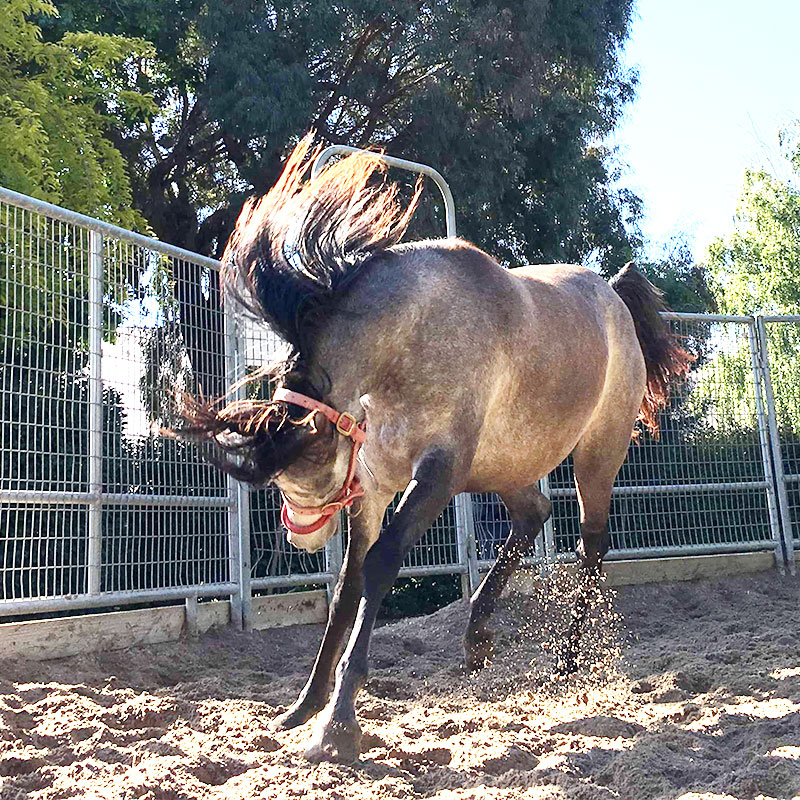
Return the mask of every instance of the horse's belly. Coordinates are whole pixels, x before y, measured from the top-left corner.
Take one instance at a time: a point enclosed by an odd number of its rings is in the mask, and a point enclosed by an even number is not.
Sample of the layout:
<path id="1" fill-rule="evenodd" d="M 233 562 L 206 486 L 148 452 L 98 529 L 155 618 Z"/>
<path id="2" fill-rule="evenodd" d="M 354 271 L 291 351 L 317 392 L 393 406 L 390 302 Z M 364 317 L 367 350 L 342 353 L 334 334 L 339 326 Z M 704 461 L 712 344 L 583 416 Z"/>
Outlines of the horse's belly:
<path id="1" fill-rule="evenodd" d="M 542 426 L 535 430 L 507 430 L 481 440 L 472 463 L 465 490 L 477 492 L 495 491 L 500 492 L 521 488 L 533 484 L 557 467 L 574 449 L 591 416 L 591 412 L 574 415 L 555 430 L 547 426 Z"/>
<path id="2" fill-rule="evenodd" d="M 557 467 L 572 451 L 592 419 L 604 392 L 607 362 L 602 344 L 598 340 L 594 359 L 580 359 L 566 347 L 565 358 L 558 360 L 562 368 L 544 373 L 538 370 L 517 374 L 497 387 L 489 404 L 469 473 L 467 488 L 471 491 L 501 491 L 530 485 Z"/>

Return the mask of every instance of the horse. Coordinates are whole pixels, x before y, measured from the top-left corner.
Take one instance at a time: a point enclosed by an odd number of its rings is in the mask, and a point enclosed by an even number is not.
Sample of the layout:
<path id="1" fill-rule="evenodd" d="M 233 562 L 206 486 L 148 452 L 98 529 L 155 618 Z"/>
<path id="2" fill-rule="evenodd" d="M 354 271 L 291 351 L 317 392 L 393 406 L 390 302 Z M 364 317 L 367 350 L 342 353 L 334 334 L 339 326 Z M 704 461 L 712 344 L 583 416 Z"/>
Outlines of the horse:
<path id="1" fill-rule="evenodd" d="M 494 655 L 489 617 L 510 575 L 533 545 L 552 508 L 537 483 L 571 453 L 580 507 L 581 541 L 579 552 L 587 580 L 596 579 L 609 546 L 607 523 L 613 481 L 626 456 L 638 420 L 655 435 L 672 380 L 686 373 L 690 359 L 661 319 L 662 295 L 630 264 L 608 283 L 591 270 L 571 264 L 505 269 L 479 248 L 459 238 L 400 243 L 419 198 L 420 184 L 405 204 L 375 154 L 352 154 L 310 177 L 310 166 L 319 151 L 310 133 L 294 148 L 277 183 L 263 198 L 246 202 L 223 255 L 222 284 L 242 309 L 277 332 L 289 347 L 286 358 L 247 377 L 276 387 L 270 399 L 208 400 L 186 396 L 180 402 L 185 425 L 178 435 L 215 442 L 219 467 L 254 486 L 275 483 L 284 498 L 281 515 L 290 543 L 313 553 L 337 533 L 340 510 L 349 510 L 349 539 L 323 637 L 310 677 L 295 702 L 272 722 L 272 729 L 290 729 L 318 715 L 306 756 L 310 761 L 358 759 L 361 735 L 353 704 L 367 677 L 370 636 L 381 604 L 409 551 L 458 492 L 498 492 L 508 510 L 512 528 L 498 558 L 472 596 L 464 643 L 467 667 L 481 669 Z M 559 667 L 572 672 L 586 603 L 578 600 Z M 390 521 L 381 529 L 386 508 L 399 491 L 404 493 Z"/>

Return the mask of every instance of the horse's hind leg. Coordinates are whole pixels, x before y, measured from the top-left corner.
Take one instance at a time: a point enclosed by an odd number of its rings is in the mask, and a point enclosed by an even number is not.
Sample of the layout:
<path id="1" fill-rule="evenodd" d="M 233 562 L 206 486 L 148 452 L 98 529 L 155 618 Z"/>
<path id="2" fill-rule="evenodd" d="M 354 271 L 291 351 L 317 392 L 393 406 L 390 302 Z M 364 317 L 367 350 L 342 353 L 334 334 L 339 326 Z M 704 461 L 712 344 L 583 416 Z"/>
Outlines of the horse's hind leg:
<path id="1" fill-rule="evenodd" d="M 533 546 L 536 538 L 551 511 L 550 501 L 540 492 L 536 484 L 523 489 L 501 495 L 511 517 L 511 531 L 497 559 L 471 599 L 470 616 L 465 638 L 465 654 L 468 669 L 480 669 L 490 661 L 493 653 L 493 637 L 486 624 L 510 576 Z"/>
<path id="2" fill-rule="evenodd" d="M 558 654 L 557 671 L 568 675 L 577 669 L 576 662 L 579 642 L 589 607 L 596 594 L 603 559 L 611 545 L 607 527 L 612 487 L 617 473 L 627 454 L 633 422 L 626 418 L 613 424 L 608 423 L 601 432 L 585 436 L 573 452 L 574 473 L 580 508 L 581 540 L 577 548 L 582 567 L 574 606 L 563 646 Z"/>

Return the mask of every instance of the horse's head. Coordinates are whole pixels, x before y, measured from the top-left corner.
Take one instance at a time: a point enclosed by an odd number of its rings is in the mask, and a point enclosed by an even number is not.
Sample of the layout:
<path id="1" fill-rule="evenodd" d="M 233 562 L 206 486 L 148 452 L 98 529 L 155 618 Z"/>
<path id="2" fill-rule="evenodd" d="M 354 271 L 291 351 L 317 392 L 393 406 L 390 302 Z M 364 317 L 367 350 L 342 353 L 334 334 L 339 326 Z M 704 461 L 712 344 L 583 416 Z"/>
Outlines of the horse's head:
<path id="1" fill-rule="evenodd" d="M 291 544 L 311 552 L 318 550 L 338 531 L 339 512 L 363 494 L 355 474 L 359 450 L 366 435 L 351 415 L 339 413 L 331 407 L 305 395 L 279 389 L 274 398 L 282 398 L 290 406 L 305 408 L 311 412 L 300 423 L 312 427 L 313 435 L 321 437 L 320 441 L 311 445 L 319 457 L 302 455 L 273 479 L 283 497 L 281 517 Z"/>
<path id="2" fill-rule="evenodd" d="M 219 409 L 218 403 L 204 403 L 185 396 L 180 398 L 180 411 L 186 423 L 180 430 L 164 432 L 170 435 L 193 441 L 209 441 L 217 447 L 208 457 L 211 462 L 232 476 L 257 488 L 262 488 L 271 483 L 277 486 L 284 499 L 282 518 L 290 543 L 309 552 L 319 551 L 338 530 L 338 511 L 361 494 L 354 479 L 356 443 L 348 433 L 349 420 L 337 426 L 325 413 L 281 400 L 236 400 Z"/>
<path id="3" fill-rule="evenodd" d="M 259 323 L 264 323 L 288 345 L 287 359 L 272 373 L 290 381 L 289 387 L 316 399 L 324 397 L 337 382 L 350 383 L 329 361 L 321 360 L 317 342 L 329 320 L 342 311 L 340 301 L 373 257 L 401 241 L 421 194 L 421 181 L 405 209 L 398 198 L 398 187 L 384 183 L 385 166 L 374 154 L 353 154 L 311 176 L 312 166 L 320 150 L 310 133 L 296 145 L 279 180 L 263 198 L 246 201 L 223 256 L 222 285 L 227 295 Z M 236 400 L 223 408 L 191 401 L 183 414 L 188 426 L 178 434 L 188 438 L 211 440 L 225 452 L 218 465 L 236 477 L 259 487 L 273 481 L 284 495 L 283 520 L 293 544 L 313 552 L 336 533 L 338 510 L 362 494 L 354 477 L 356 455 L 365 431 L 341 429 L 338 411 L 330 414 L 288 401 Z M 352 355 L 346 346 L 339 355 L 352 367 Z M 302 380 L 313 371 L 327 380 Z M 329 389 L 318 391 L 324 382 Z"/>

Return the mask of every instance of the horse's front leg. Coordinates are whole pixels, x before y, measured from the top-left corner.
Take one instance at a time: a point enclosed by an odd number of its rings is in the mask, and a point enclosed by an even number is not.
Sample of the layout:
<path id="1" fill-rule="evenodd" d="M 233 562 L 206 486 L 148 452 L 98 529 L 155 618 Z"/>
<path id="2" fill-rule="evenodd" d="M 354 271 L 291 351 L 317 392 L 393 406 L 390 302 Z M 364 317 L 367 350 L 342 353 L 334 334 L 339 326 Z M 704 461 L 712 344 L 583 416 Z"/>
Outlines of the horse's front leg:
<path id="1" fill-rule="evenodd" d="M 363 592 L 351 637 L 337 668 L 335 684 L 330 701 L 321 715 L 305 757 L 313 761 L 330 760 L 353 761 L 359 757 L 361 732 L 355 716 L 354 704 L 358 692 L 366 681 L 368 670 L 368 651 L 371 634 L 382 600 L 394 582 L 407 552 L 429 527 L 446 505 L 453 493 L 453 459 L 449 453 L 439 449 L 427 452 L 415 465 L 412 479 L 391 521 L 366 556 L 363 568 Z"/>
<path id="2" fill-rule="evenodd" d="M 366 554 L 378 537 L 384 513 L 392 496 L 369 493 L 362 498 L 358 513 L 350 517 L 349 538 L 343 566 L 333 594 L 326 629 L 310 677 L 295 702 L 282 714 L 274 719 L 270 726 L 274 730 L 286 730 L 303 724 L 324 707 L 329 695 L 333 673 L 356 615 L 359 600 L 363 591 L 363 565 Z"/>

